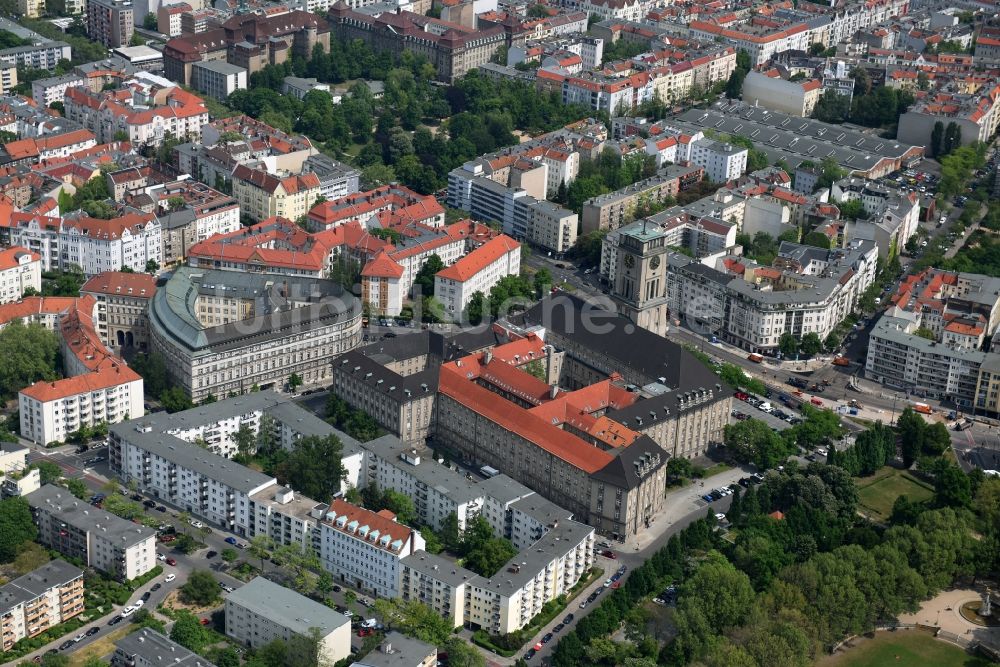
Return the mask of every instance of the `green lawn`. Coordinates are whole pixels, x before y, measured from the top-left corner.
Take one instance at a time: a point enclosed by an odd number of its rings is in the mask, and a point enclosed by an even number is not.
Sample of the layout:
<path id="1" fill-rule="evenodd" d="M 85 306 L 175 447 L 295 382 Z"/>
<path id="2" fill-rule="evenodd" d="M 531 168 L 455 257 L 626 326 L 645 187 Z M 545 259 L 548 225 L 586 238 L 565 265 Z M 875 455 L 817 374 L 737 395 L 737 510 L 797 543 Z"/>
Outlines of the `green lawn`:
<path id="1" fill-rule="evenodd" d="M 932 488 L 903 471 L 886 467 L 870 477 L 858 480 L 860 505 L 865 510 L 874 514 L 877 518 L 886 519 L 890 516 L 894 502 L 900 495 L 906 495 L 910 501 L 916 502 L 928 499 L 934 494 Z"/>
<path id="2" fill-rule="evenodd" d="M 956 646 L 934 638 L 930 635 L 916 630 L 878 633 L 873 639 L 860 639 L 856 646 L 834 656 L 827 656 L 817 661 L 817 667 L 965 667 L 987 667 L 992 664 L 990 661 L 970 655 Z"/>

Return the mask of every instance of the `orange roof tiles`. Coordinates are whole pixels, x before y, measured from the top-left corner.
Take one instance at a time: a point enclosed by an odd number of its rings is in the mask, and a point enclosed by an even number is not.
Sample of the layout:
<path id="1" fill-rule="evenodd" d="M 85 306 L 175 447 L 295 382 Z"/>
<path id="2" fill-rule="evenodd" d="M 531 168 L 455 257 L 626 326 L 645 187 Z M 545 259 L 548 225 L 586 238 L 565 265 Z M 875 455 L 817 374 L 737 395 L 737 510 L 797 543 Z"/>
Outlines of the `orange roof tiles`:
<path id="1" fill-rule="evenodd" d="M 40 255 L 20 246 L 13 247 L 0 250 L 0 270 L 5 270 L 19 267 L 21 258 L 26 254 L 30 256 L 30 261 L 40 261 Z"/>
<path id="2" fill-rule="evenodd" d="M 42 314 L 55 315 L 65 312 L 72 308 L 76 300 L 72 297 L 49 297 L 31 296 L 19 301 L 0 305 L 0 324 L 6 324 L 17 319 L 23 319 Z"/>
<path id="3" fill-rule="evenodd" d="M 116 272 L 105 272 L 89 279 L 80 289 L 80 293 L 95 293 L 111 295 L 122 295 L 151 298 L 156 293 L 156 280 L 152 275 L 138 273 Z"/>
<path id="4" fill-rule="evenodd" d="M 390 512 L 373 512 L 367 509 L 349 503 L 342 499 L 336 498 L 331 501 L 328 512 L 336 517 L 333 521 L 327 519 L 323 522 L 343 533 L 351 535 L 370 543 L 375 546 L 391 552 L 397 552 L 398 548 L 394 549 L 393 544 L 399 541 L 405 546 L 411 539 L 413 535 L 412 529 L 395 521 L 395 516 Z M 385 544 L 381 543 L 387 534 L 390 540 Z M 363 526 L 369 528 L 365 534 L 360 533 Z M 340 524 L 339 517 L 346 517 L 342 527 Z"/>
<path id="5" fill-rule="evenodd" d="M 30 398 L 43 402 L 58 400 L 71 396 L 106 389 L 129 382 L 141 380 L 140 376 L 122 362 L 111 365 L 94 372 L 49 382 L 38 382 L 21 390 L 21 393 Z"/>
<path id="6" fill-rule="evenodd" d="M 366 264 L 360 274 L 364 277 L 382 277 L 396 279 L 400 278 L 404 272 L 404 268 L 390 257 L 385 251 L 382 251 Z"/>
<path id="7" fill-rule="evenodd" d="M 520 247 L 519 243 L 507 235 L 499 235 L 473 251 L 450 266 L 438 272 L 437 277 L 458 282 L 465 282 L 504 256 Z"/>

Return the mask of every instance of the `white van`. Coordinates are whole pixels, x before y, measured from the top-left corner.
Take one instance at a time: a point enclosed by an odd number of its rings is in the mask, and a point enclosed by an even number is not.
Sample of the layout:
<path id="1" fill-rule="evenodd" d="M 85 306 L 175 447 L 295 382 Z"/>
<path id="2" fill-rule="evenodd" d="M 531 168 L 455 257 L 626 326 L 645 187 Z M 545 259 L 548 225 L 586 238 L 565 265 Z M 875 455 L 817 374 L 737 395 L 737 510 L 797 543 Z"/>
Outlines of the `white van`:
<path id="1" fill-rule="evenodd" d="M 769 402 L 766 401 L 761 403 L 758 407 L 758 409 L 764 412 L 769 413 L 773 412 L 774 408 Z"/>

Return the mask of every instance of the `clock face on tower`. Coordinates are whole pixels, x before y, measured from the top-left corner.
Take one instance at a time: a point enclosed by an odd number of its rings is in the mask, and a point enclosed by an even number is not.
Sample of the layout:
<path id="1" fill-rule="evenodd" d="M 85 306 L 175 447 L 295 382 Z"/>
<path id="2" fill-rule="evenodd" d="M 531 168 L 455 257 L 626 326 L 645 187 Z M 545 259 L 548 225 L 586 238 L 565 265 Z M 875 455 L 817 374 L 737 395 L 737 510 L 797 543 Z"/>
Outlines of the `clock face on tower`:
<path id="1" fill-rule="evenodd" d="M 629 268 L 633 267 L 635 263 L 635 259 L 633 255 L 626 255 L 624 259 L 625 266 Z"/>
<path id="2" fill-rule="evenodd" d="M 655 256 L 650 260 L 650 265 L 653 270 L 657 269 L 659 266 L 661 261 L 659 256 Z"/>

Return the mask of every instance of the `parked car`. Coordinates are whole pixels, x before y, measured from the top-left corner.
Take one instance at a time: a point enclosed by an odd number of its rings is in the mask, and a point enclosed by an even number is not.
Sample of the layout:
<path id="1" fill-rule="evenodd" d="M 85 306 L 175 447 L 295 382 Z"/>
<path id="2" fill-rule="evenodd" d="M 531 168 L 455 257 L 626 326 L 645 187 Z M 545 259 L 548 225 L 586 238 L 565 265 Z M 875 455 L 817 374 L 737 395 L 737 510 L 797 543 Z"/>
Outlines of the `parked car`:
<path id="1" fill-rule="evenodd" d="M 107 624 L 108 626 L 112 626 L 116 625 L 122 621 L 123 620 L 121 616 L 115 616 L 111 618 Z"/>
<path id="2" fill-rule="evenodd" d="M 618 556 L 612 551 L 607 549 L 602 551 L 601 550 L 600 554 L 605 557 L 611 559 L 617 559 Z"/>
<path id="3" fill-rule="evenodd" d="M 204 524 L 198 520 L 194 519 L 191 519 L 189 523 L 193 527 L 200 529 L 204 527 Z"/>
<path id="4" fill-rule="evenodd" d="M 76 643 L 72 640 L 68 640 L 64 642 L 59 646 L 59 650 L 65 651 L 66 650 L 74 645 Z"/>
<path id="5" fill-rule="evenodd" d="M 564 624 L 560 623 L 553 627 L 553 632 L 557 633 L 563 630 L 565 626 Z"/>
<path id="6" fill-rule="evenodd" d="M 150 590 L 153 592 L 155 592 L 161 589 L 163 585 L 159 583 L 155 583 Z"/>
<path id="7" fill-rule="evenodd" d="M 142 595 L 141 600 L 141 601 L 145 603 L 146 602 L 150 599 L 152 594 L 151 591 L 147 591 Z"/>
<path id="8" fill-rule="evenodd" d="M 236 545 L 238 540 L 234 537 L 226 537 L 224 541 L 228 544 L 232 545 Z"/>
<path id="9" fill-rule="evenodd" d="M 94 635 L 100 632 L 100 628 L 98 626 L 94 626 L 87 630 L 85 634 L 89 637 Z"/>
<path id="10" fill-rule="evenodd" d="M 553 638 L 553 634 L 550 632 L 551 633 L 547 633 L 542 637 L 541 642 L 544 644 L 549 642 Z"/>
<path id="11" fill-rule="evenodd" d="M 163 505 L 159 505 L 154 509 L 159 512 L 166 512 L 167 508 Z"/>
<path id="12" fill-rule="evenodd" d="M 214 550 L 210 550 L 205 555 L 206 559 L 210 559 L 214 558 L 217 554 L 218 552 Z"/>

